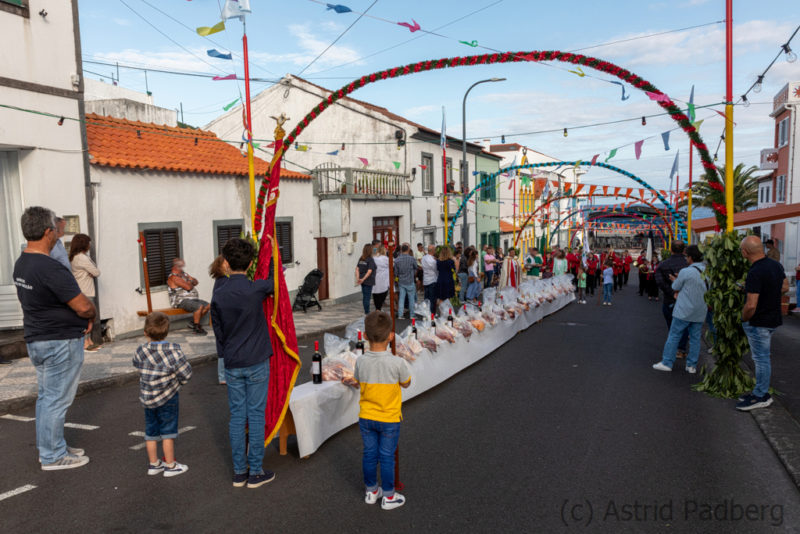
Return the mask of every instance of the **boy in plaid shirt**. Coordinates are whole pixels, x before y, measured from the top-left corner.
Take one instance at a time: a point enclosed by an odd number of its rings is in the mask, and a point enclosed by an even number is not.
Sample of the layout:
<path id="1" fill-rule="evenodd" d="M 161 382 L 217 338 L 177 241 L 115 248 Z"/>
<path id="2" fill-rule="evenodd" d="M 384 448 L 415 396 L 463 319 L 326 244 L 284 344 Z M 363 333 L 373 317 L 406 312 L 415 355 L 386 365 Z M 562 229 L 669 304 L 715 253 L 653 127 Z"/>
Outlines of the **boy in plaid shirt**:
<path id="1" fill-rule="evenodd" d="M 179 396 L 178 391 L 182 385 L 186 384 L 192 375 L 192 369 L 178 344 L 164 341 L 169 331 L 169 318 L 161 312 L 152 312 L 146 317 L 144 332 L 149 341 L 136 349 L 133 359 L 133 365 L 140 371 L 140 401 L 145 409 L 145 440 L 149 461 L 147 475 L 157 475 L 163 473 L 164 477 L 176 476 L 188 471 L 188 466 L 175 462 L 174 441 L 178 434 Z M 162 441 L 164 457 L 163 463 L 158 457 L 158 441 Z"/>

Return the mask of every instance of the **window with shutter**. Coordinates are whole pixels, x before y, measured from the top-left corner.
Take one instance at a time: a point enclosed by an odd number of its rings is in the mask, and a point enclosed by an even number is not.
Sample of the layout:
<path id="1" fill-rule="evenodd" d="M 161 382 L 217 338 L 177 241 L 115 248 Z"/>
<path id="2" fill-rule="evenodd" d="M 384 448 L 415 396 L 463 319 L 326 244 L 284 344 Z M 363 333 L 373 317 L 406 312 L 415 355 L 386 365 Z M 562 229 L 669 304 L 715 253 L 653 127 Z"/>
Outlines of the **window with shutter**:
<path id="1" fill-rule="evenodd" d="M 179 239 L 179 233 L 177 228 L 144 229 L 144 234 L 147 251 L 148 261 L 148 275 L 151 288 L 156 286 L 165 285 L 168 274 L 172 267 L 172 263 L 173 259 L 180 256 Z"/>
<path id="2" fill-rule="evenodd" d="M 293 253 L 292 224 L 291 221 L 276 221 L 276 236 L 282 263 L 285 264 L 294 262 Z"/>
<path id="3" fill-rule="evenodd" d="M 217 253 L 221 254 L 223 246 L 232 238 L 239 238 L 242 234 L 242 224 L 231 224 L 229 225 L 219 225 L 216 227 L 217 231 Z"/>

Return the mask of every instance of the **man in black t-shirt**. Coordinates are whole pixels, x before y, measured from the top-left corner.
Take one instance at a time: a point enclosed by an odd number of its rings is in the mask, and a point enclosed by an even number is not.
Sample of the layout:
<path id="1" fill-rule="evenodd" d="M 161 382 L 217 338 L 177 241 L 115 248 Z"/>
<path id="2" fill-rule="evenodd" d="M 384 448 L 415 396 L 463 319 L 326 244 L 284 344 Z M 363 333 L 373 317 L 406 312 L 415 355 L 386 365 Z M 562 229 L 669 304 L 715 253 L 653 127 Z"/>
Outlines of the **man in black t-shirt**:
<path id="1" fill-rule="evenodd" d="M 37 445 L 42 470 L 59 470 L 77 468 L 89 462 L 82 449 L 68 447 L 64 438 L 64 425 L 66 412 L 74 399 L 84 355 L 84 335 L 90 332 L 96 312 L 94 305 L 81 291 L 70 270 L 48 255 L 57 240 L 55 216 L 51 210 L 39 206 L 26 209 L 21 219 L 22 230 L 28 245 L 15 263 L 13 277 L 23 312 L 24 336 L 29 356 L 37 372 L 38 394 L 36 405 L 36 425 Z"/>
<path id="2" fill-rule="evenodd" d="M 748 236 L 740 243 L 741 254 L 752 263 L 745 282 L 746 301 L 742 311 L 743 328 L 748 338 L 756 373 L 756 384 L 753 392 L 740 398 L 735 408 L 744 411 L 769 406 L 772 402 L 769 390 L 771 372 L 770 351 L 771 336 L 775 329 L 782 324 L 781 313 L 781 297 L 788 289 L 788 282 L 781 264 L 767 257 L 757 236 Z"/>

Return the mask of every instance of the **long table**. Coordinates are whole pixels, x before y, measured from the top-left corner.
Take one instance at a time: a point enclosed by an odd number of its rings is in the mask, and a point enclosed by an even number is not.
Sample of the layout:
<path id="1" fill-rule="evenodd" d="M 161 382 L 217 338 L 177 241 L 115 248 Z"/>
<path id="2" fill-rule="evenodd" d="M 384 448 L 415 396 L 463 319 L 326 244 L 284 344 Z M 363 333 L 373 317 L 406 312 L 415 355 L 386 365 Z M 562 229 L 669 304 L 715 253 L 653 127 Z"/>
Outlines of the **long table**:
<path id="1" fill-rule="evenodd" d="M 470 338 L 457 337 L 455 343 L 440 344 L 436 353 L 424 349 L 410 365 L 412 379 L 410 387 L 403 390 L 403 402 L 407 401 L 439 384 L 493 352 L 512 338 L 546 316 L 559 310 L 574 300 L 574 293 L 569 293 L 518 315 L 514 319 L 499 321 L 493 326 L 487 325 L 483 332 L 474 332 Z M 290 400 L 286 421 L 280 430 L 281 454 L 285 454 L 287 434 L 296 434 L 300 457 L 304 458 L 315 452 L 325 440 L 358 421 L 359 405 L 359 390 L 335 381 L 326 381 L 321 384 L 305 383 L 294 388 Z"/>

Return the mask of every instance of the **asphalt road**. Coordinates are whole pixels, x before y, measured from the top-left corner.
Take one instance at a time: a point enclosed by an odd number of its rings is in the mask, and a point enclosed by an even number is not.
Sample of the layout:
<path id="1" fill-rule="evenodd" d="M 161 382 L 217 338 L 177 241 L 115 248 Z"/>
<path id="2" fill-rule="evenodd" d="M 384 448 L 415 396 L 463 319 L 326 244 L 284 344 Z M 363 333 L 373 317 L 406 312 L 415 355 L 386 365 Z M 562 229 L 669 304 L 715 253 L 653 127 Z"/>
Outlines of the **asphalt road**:
<path id="1" fill-rule="evenodd" d="M 360 470 L 361 440 L 354 426 L 329 439 L 310 459 L 300 460 L 291 440 L 289 456 L 279 457 L 276 444 L 269 447 L 264 465 L 278 474 L 274 483 L 255 490 L 233 488 L 227 440 L 227 407 L 224 387 L 216 385 L 215 365 L 198 367 L 192 381 L 181 392 L 180 427 L 194 426 L 177 440 L 177 458 L 190 466 L 189 473 L 170 479 L 145 475 L 146 452 L 129 449 L 142 441 L 128 433 L 144 429 L 135 384 L 79 397 L 68 413 L 68 422 L 98 426 L 97 430 L 66 429 L 69 444 L 86 448 L 92 463 L 73 471 L 43 472 L 38 469 L 33 423 L 0 419 L 0 445 L 2 449 L 0 494 L 30 484 L 37 488 L 0 501 L 0 532 L 211 532 L 254 529 L 272 532 L 339 532 L 343 531 L 434 532 L 776 532 L 797 531 L 800 524 L 800 495 L 750 415 L 736 412 L 731 401 L 715 399 L 689 390 L 694 378 L 681 371 L 663 374 L 649 368 L 659 357 L 666 332 L 658 303 L 648 303 L 630 286 L 616 295 L 613 307 L 573 304 L 519 335 L 490 356 L 403 407 L 405 417 L 400 443 L 407 506 L 388 512 L 364 504 Z M 15 415 L 33 417 L 32 408 Z"/>

